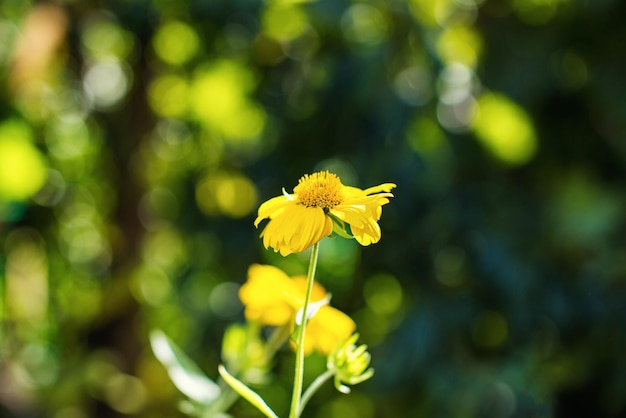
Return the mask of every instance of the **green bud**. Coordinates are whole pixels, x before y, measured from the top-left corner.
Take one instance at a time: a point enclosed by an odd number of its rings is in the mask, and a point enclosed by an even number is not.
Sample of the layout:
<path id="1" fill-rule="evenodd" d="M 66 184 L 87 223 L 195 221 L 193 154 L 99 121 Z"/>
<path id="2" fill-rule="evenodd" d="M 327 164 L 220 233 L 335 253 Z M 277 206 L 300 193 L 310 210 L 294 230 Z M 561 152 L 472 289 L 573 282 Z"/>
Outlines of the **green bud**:
<path id="1" fill-rule="evenodd" d="M 334 373 L 334 383 L 337 390 L 346 394 L 350 392 L 350 388 L 342 383 L 353 385 L 360 383 L 372 377 L 374 373 L 374 369 L 369 367 L 371 358 L 366 345 L 355 346 L 355 344 L 359 337 L 359 333 L 355 333 L 341 345 L 328 357 L 327 368 Z"/>

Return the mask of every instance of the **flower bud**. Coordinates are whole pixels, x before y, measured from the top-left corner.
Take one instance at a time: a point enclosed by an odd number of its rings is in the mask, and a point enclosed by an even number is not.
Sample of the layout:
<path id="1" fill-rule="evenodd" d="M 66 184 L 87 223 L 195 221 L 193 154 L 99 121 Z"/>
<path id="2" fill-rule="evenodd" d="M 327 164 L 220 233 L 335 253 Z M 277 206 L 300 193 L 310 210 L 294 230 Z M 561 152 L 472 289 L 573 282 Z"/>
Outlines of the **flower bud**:
<path id="1" fill-rule="evenodd" d="M 365 344 L 357 346 L 355 344 L 359 337 L 359 333 L 355 333 L 341 345 L 328 357 L 327 368 L 334 373 L 334 383 L 337 390 L 346 394 L 350 392 L 350 388 L 344 385 L 343 383 L 354 385 L 362 382 L 370 378 L 374 373 L 374 369 L 369 367 L 371 357 Z"/>

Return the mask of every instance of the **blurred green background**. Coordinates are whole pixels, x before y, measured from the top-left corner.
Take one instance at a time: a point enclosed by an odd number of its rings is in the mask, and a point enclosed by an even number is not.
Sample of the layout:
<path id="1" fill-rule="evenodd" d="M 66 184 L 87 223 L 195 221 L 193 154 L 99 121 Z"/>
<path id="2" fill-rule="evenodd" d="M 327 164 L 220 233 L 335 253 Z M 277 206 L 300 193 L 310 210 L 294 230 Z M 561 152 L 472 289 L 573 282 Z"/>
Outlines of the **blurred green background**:
<path id="1" fill-rule="evenodd" d="M 312 401 L 304 417 L 327 418 L 421 417 L 626 417 L 626 193 L 625 3 L 616 0 L 72 0 L 54 2 L 2 0 L 0 8 L 0 416 L 21 418 L 182 417 L 176 406 L 181 397 L 150 350 L 147 333 L 160 328 L 215 379 L 224 328 L 243 319 L 237 293 L 251 263 L 272 263 L 292 274 L 305 273 L 308 253 L 283 258 L 263 248 L 252 223 L 259 203 L 294 187 L 302 174 L 326 168 L 340 175 L 344 183 L 363 188 L 386 182 L 398 183 L 391 203 L 384 207 L 381 242 L 364 248 L 348 240 L 323 240 L 318 278 L 333 295 L 333 305 L 352 315 L 373 356 L 374 378 L 342 396 L 328 384 Z M 259 389 L 282 416 L 288 405 L 293 356 L 285 350 L 275 366 L 273 386 Z M 238 417 L 259 417 L 249 405 L 239 401 L 231 412 Z M 311 368 L 323 367 L 324 359 L 313 357 Z"/>

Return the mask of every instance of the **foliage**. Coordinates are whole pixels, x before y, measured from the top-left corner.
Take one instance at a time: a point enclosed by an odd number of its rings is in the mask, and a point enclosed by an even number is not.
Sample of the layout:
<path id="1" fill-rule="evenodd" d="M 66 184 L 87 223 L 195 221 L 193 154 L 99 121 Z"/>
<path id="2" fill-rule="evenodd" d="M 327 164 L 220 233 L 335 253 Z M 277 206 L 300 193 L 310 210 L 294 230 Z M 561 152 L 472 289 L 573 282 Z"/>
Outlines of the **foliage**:
<path id="1" fill-rule="evenodd" d="M 626 68 L 619 51 L 626 40 L 623 24 L 624 3 L 616 0 L 221 0 L 166 0 L 60 1 L 5 0 L 0 3 L 0 377 L 0 415 L 8 417 L 178 417 L 182 395 L 150 348 L 150 333 L 157 328 L 212 381 L 217 381 L 224 331 L 245 317 L 237 295 L 251 263 L 274 264 L 290 275 L 306 274 L 307 255 L 281 256 L 265 250 L 253 225 L 259 205 L 305 173 L 328 169 L 358 188 L 390 181 L 399 185 L 380 222 L 384 234 L 374 249 L 341 239 L 324 239 L 317 269 L 334 303 L 354 319 L 377 374 L 344 397 L 327 384 L 310 401 L 303 416 L 332 418 L 409 416 L 476 417 L 623 416 L 626 412 L 626 386 L 625 229 L 626 103 L 620 88 Z M 271 379 L 289 386 L 293 355 L 287 349 L 278 353 Z M 289 394 L 259 385 L 258 391 L 280 417 L 288 408 Z M 323 357 L 314 354 L 304 380 L 309 383 L 327 366 Z M 249 404 L 238 400 L 229 413 L 237 417 L 260 416 Z"/>

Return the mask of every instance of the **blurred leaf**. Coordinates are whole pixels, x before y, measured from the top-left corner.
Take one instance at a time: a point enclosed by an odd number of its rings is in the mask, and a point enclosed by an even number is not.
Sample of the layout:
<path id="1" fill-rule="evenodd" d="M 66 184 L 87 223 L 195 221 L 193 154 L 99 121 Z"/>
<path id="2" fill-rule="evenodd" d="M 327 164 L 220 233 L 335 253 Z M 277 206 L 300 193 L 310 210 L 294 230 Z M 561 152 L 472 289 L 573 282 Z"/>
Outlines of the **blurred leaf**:
<path id="1" fill-rule="evenodd" d="M 34 194 L 44 185 L 47 175 L 46 160 L 32 141 L 32 131 L 26 123 L 16 119 L 10 119 L 0 123 L 0 200 L 18 201 L 25 200 Z"/>
<path id="2" fill-rule="evenodd" d="M 473 129 L 481 143 L 497 158 L 503 162 L 512 165 L 520 165 L 529 162 L 534 156 L 537 151 L 538 144 L 532 121 L 524 109 L 504 95 L 497 93 L 485 93 L 478 100 L 478 113 L 473 122 Z"/>
<path id="3" fill-rule="evenodd" d="M 220 395 L 221 391 L 217 384 L 207 377 L 193 361 L 163 333 L 159 330 L 154 330 L 150 335 L 150 340 L 153 351 L 158 360 L 165 366 L 171 379 L 174 384 L 180 391 L 191 399 L 205 405 L 212 403 Z"/>
<path id="4" fill-rule="evenodd" d="M 220 364 L 218 370 L 223 379 L 238 393 L 258 409 L 266 416 L 270 418 L 278 418 L 278 417 L 259 395 L 243 383 L 228 373 L 224 366 Z"/>

